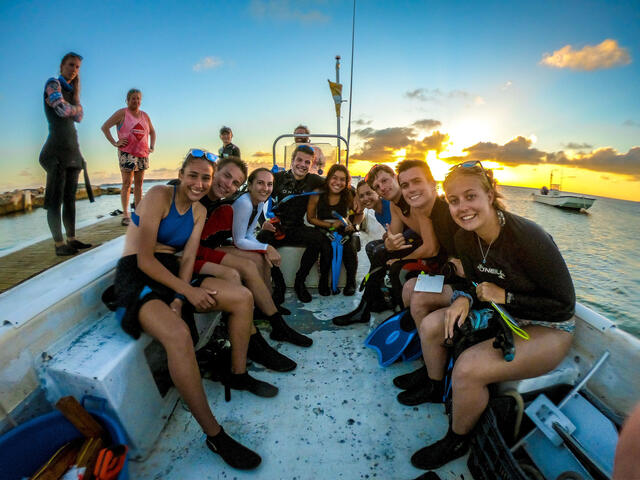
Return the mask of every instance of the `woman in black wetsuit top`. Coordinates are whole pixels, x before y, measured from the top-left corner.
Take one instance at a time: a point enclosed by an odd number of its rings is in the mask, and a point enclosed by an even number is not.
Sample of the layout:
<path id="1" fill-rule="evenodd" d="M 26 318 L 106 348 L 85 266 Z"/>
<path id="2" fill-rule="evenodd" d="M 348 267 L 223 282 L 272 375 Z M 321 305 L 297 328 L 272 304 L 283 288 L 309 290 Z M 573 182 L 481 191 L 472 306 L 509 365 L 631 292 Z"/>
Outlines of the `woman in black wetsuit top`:
<path id="1" fill-rule="evenodd" d="M 324 189 L 322 193 L 310 197 L 307 208 L 307 218 L 310 223 L 329 235 L 334 230 L 339 232 L 349 240 L 344 243 L 342 259 L 345 267 L 347 277 L 343 295 L 348 296 L 354 295 L 356 287 L 355 282 L 357 267 L 357 253 L 349 236 L 355 232 L 354 226 L 346 219 L 353 211 L 354 196 L 350 188 L 350 174 L 345 166 L 336 164 L 329 169 L 325 182 Z M 332 250 L 331 241 L 327 236 L 323 236 L 320 258 L 320 276 L 318 288 L 320 295 L 327 296 L 332 292 L 329 286 L 329 272 L 331 268 Z M 345 226 L 343 222 L 332 215 L 335 210 L 349 224 Z"/>
<path id="2" fill-rule="evenodd" d="M 47 211 L 47 220 L 55 245 L 55 251 L 58 256 L 74 255 L 78 250 L 92 246 L 75 239 L 75 199 L 79 174 L 84 165 L 84 160 L 80 152 L 77 135 L 74 122 L 80 122 L 83 117 L 83 110 L 80 101 L 80 83 L 79 70 L 83 59 L 79 54 L 71 52 L 62 57 L 59 77 L 47 79 L 44 94 L 44 108 L 49 127 L 49 135 L 40 153 L 39 162 L 47 173 L 44 206 Z M 61 223 L 64 223 L 67 239 L 67 244 L 63 239 Z M 62 220 L 60 210 L 63 205 Z"/>
<path id="3" fill-rule="evenodd" d="M 414 466 L 425 469 L 435 469 L 464 454 L 469 446 L 469 434 L 486 407 L 489 399 L 488 385 L 497 382 L 535 377 L 550 371 L 560 363 L 568 351 L 573 337 L 575 297 L 574 287 L 567 267 L 551 236 L 532 221 L 505 211 L 491 171 L 485 170 L 479 162 L 466 162 L 453 168 L 443 182 L 452 217 L 461 228 L 455 236 L 455 243 L 468 283 L 453 293 L 450 306 L 431 313 L 421 323 L 420 332 L 429 378 L 432 402 L 441 401 L 446 353 L 443 340 L 453 337 L 455 325 L 461 325 L 467 318 L 470 308 L 478 309 L 490 306 L 487 302 L 494 302 L 504 307 L 531 336 L 527 341 L 515 335 L 515 358 L 510 362 L 505 362 L 501 351 L 492 347 L 493 339 L 479 343 L 463 351 L 457 359 L 453 369 L 452 380 L 453 403 L 451 427 L 443 439 L 416 452 L 411 459 Z"/>

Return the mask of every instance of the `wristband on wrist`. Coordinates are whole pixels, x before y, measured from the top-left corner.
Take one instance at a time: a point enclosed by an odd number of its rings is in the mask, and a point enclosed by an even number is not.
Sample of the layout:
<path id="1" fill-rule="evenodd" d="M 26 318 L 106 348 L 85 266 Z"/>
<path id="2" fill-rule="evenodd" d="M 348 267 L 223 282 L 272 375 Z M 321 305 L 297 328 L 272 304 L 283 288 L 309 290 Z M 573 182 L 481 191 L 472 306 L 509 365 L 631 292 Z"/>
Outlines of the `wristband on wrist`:
<path id="1" fill-rule="evenodd" d="M 473 299 L 471 295 L 465 292 L 457 290 L 455 290 L 452 295 L 451 299 L 451 303 L 452 303 L 458 298 L 462 296 L 463 297 L 467 298 L 469 301 L 469 307 L 470 309 L 473 304 Z"/>
<path id="2" fill-rule="evenodd" d="M 514 299 L 514 294 L 510 292 L 505 292 L 505 304 L 510 304 L 514 303 L 515 297 Z"/>

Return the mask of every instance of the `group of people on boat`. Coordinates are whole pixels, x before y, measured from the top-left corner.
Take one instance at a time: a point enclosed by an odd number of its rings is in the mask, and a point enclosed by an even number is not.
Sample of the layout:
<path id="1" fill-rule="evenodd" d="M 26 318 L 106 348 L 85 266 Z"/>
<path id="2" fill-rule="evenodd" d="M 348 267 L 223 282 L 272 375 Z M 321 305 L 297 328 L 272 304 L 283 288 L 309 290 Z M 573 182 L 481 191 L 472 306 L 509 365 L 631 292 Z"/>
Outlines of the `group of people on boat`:
<path id="1" fill-rule="evenodd" d="M 261 167 L 249 173 L 246 163 L 231 151 L 218 156 L 204 149 L 189 149 L 173 185 L 155 186 L 136 202 L 115 277 L 115 296 L 123 329 L 136 339 L 144 331 L 158 340 L 166 349 L 171 379 L 206 435 L 206 445 L 234 468 L 247 469 L 258 467 L 261 457 L 229 436 L 216 420 L 206 398 L 194 348 L 193 312 L 224 311 L 231 345 L 230 370 L 221 378 L 226 388 L 245 390 L 262 397 L 274 397 L 279 389 L 248 374 L 246 364 L 248 358 L 274 371 L 287 372 L 296 368 L 296 363 L 273 348 L 253 323 L 258 314 L 271 325 L 270 339 L 308 348 L 314 341 L 290 327 L 284 318 L 289 312 L 283 305 L 285 288 L 278 248 L 286 244 L 305 247 L 295 278 L 294 291 L 301 303 L 313 300 L 304 282 L 319 258 L 320 264 L 318 294 L 327 296 L 339 292 L 329 278 L 336 238 L 343 247 L 343 261 L 347 275 L 343 295 L 354 295 L 356 288 L 357 252 L 356 231 L 365 207 L 373 209 L 376 218 L 385 228 L 385 235 L 365 246 L 371 264 L 364 296 L 355 311 L 333 319 L 337 326 L 368 322 L 370 312 L 392 307 L 407 308 L 420 337 L 425 366 L 393 380 L 402 390 L 397 399 L 405 405 L 443 401 L 445 368 L 449 352 L 447 345 L 473 312 L 487 316 L 491 303 L 502 305 L 516 318 L 529 339 L 515 338 L 516 357 L 508 363 L 489 339 L 471 345 L 457 354 L 451 375 L 452 419 L 445 438 L 414 453 L 410 460 L 417 468 L 434 469 L 466 453 L 471 432 L 488 403 L 490 383 L 533 377 L 553 369 L 565 356 L 573 339 L 575 294 L 569 271 L 553 239 L 538 224 L 506 211 L 491 170 L 486 170 L 480 162 L 466 162 L 453 166 L 444 180 L 444 198 L 438 197 L 435 181 L 425 160 L 403 160 L 395 170 L 384 164 L 374 165 L 354 192 L 347 167 L 335 163 L 322 178 L 326 161 L 303 135 L 310 135 L 306 127 L 298 126 L 289 170 L 275 172 Z M 79 100 L 80 55 L 69 54 L 63 58 L 60 78 L 47 81 L 44 101 L 51 132 L 40 159 L 47 170 L 48 219 L 58 249 L 86 248 L 74 236 L 70 201 L 82 163 L 73 126 L 83 116 Z M 148 128 L 153 150 L 152 124 L 146 115 L 128 117 L 129 104 L 140 106 L 141 93 L 131 90 L 127 96 L 127 110 L 115 113 L 103 126 L 107 139 L 112 125 Z M 126 151 L 133 141 L 109 139 L 121 150 L 120 163 L 132 171 L 145 165 L 141 151 Z M 416 284 L 422 271 L 446 276 L 441 292 L 416 291 Z M 391 305 L 381 302 L 380 290 L 387 270 L 392 283 Z M 59 211 L 61 201 L 65 208 L 64 220 L 69 243 L 61 242 Z M 407 275 L 404 266 L 417 263 L 418 269 Z M 69 144 L 55 143 L 65 137 Z M 246 191 L 237 192 L 246 181 Z"/>

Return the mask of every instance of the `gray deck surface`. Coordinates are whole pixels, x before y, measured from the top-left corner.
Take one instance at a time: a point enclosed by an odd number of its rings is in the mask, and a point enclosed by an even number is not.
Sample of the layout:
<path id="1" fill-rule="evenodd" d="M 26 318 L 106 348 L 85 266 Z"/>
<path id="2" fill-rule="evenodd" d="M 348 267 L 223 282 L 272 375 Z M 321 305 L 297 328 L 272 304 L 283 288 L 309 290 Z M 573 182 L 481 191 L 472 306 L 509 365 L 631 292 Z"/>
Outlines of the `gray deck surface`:
<path id="1" fill-rule="evenodd" d="M 391 382 L 394 376 L 416 369 L 421 363 L 397 363 L 388 368 L 380 368 L 374 352 L 362 344 L 371 327 L 363 324 L 339 328 L 332 325 L 331 318 L 350 310 L 358 303 L 358 297 L 320 297 L 315 291 L 313 303 L 303 305 L 289 291 L 286 304 L 294 312 L 286 319 L 300 331 L 311 334 L 314 345 L 307 349 L 279 343 L 276 348 L 299 363 L 297 369 L 289 373 L 271 372 L 253 364 L 248 368 L 256 377 L 277 385 L 281 391 L 275 398 L 263 399 L 246 392 L 232 391 L 231 402 L 225 403 L 222 384 L 205 380 L 205 388 L 215 414 L 227 432 L 255 450 L 263 457 L 263 463 L 253 472 L 243 472 L 232 469 L 206 448 L 201 430 L 189 412 L 179 403 L 146 462 L 129 462 L 131 479 L 298 479 L 413 479 L 424 473 L 410 465 L 410 457 L 414 451 L 442 437 L 448 427 L 443 405 L 430 404 L 407 408 L 396 401 L 398 390 Z M 437 470 L 442 479 L 470 478 L 465 457 Z M 387 317 L 389 313 L 380 313 L 370 323 L 375 324 Z"/>

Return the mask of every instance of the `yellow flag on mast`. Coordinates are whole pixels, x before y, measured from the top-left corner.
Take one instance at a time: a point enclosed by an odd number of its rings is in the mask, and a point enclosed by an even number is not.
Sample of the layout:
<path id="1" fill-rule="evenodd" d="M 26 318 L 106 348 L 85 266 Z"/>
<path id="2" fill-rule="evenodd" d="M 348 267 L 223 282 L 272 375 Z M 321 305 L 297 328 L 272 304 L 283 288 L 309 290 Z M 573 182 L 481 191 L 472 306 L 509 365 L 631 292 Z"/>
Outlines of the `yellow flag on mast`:
<path id="1" fill-rule="evenodd" d="M 328 80 L 329 85 L 331 93 L 335 103 L 336 116 L 340 118 L 340 111 L 342 100 L 342 84 L 334 82 Z"/>

